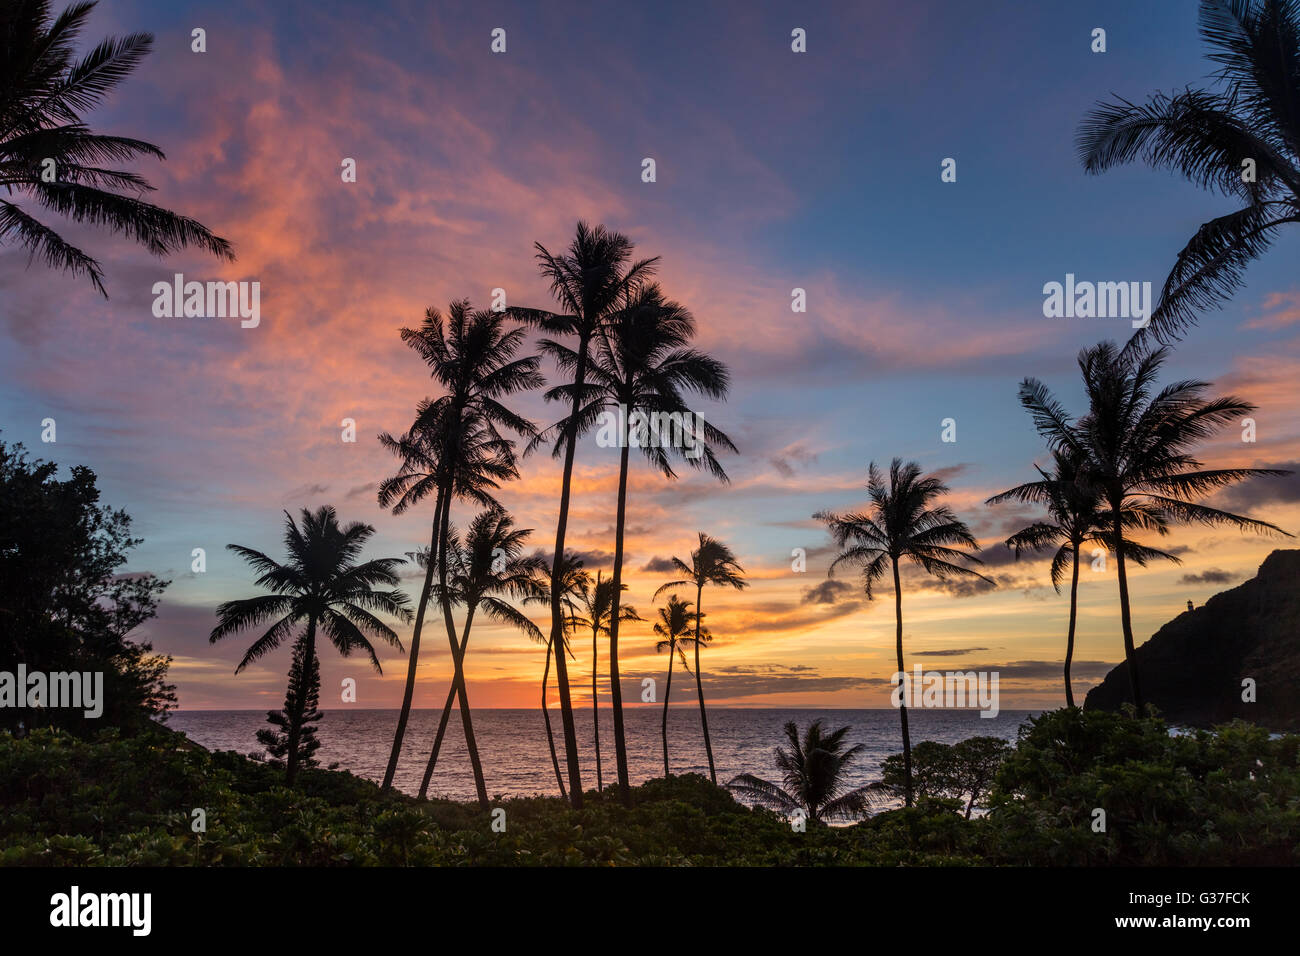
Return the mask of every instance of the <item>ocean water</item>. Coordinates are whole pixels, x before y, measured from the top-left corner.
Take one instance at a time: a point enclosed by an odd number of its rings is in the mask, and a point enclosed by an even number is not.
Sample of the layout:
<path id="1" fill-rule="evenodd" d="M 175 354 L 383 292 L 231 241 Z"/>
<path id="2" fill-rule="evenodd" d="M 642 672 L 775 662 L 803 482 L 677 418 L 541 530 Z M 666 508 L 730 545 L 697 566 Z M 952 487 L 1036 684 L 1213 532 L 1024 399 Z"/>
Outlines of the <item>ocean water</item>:
<path id="1" fill-rule="evenodd" d="M 901 750 L 901 730 L 897 710 L 755 709 L 715 708 L 707 713 L 719 784 L 744 771 L 780 783 L 773 756 L 774 748 L 784 743 L 783 725 L 792 720 L 801 728 L 821 717 L 827 730 L 849 725 L 848 741 L 865 745 L 848 778 L 856 786 L 880 779 L 881 761 Z M 489 793 L 495 796 L 558 795 L 541 709 L 475 709 L 472 722 Z M 398 716 L 398 710 L 336 710 L 325 712 L 317 733 L 322 745 L 316 755 L 324 767 L 336 761 L 341 768 L 377 781 L 382 780 Z M 1021 724 L 1038 711 L 1003 711 L 993 718 L 982 718 L 976 710 L 908 709 L 912 745 L 924 740 L 952 743 L 973 736 L 994 736 L 1013 741 Z M 254 733 L 266 725 L 264 711 L 187 711 L 174 712 L 167 724 L 208 749 L 259 752 Z M 660 729 L 661 709 L 637 707 L 625 709 L 629 772 L 633 784 L 664 774 Z M 458 712 L 453 711 L 430 788 L 430 795 L 464 800 L 475 797 L 473 779 Z M 697 707 L 671 708 L 668 725 L 670 770 L 675 774 L 695 772 L 707 777 L 708 768 Z M 408 793 L 417 793 L 440 717 L 439 710 L 412 710 L 394 785 Z M 596 786 L 596 769 L 590 708 L 574 711 L 585 790 Z M 600 708 L 600 741 L 604 785 L 616 783 L 611 710 Z M 562 773 L 565 766 L 559 711 L 550 712 Z"/>

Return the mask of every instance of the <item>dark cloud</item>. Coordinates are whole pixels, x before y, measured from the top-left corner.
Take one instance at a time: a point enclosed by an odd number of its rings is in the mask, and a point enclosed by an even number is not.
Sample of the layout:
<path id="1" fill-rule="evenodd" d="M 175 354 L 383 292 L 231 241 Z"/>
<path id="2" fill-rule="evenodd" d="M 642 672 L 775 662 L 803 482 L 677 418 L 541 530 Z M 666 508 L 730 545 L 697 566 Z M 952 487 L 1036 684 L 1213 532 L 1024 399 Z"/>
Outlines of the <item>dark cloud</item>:
<path id="1" fill-rule="evenodd" d="M 823 604 L 832 605 L 851 595 L 856 595 L 859 589 L 845 581 L 829 578 L 803 592 L 802 603 Z"/>
<path id="2" fill-rule="evenodd" d="M 1191 573 L 1183 575 L 1180 579 L 1180 583 L 1192 585 L 1210 584 L 1215 585 L 1227 584 L 1238 579 L 1239 574 L 1220 569 L 1212 568 L 1200 573 Z"/>
<path id="3" fill-rule="evenodd" d="M 309 483 L 294 488 L 285 493 L 284 500 L 291 500 L 324 495 L 329 491 L 329 487 L 318 483 Z"/>
<path id="4" fill-rule="evenodd" d="M 640 570 L 645 573 L 667 574 L 677 570 L 671 558 L 655 556 L 651 558 Z"/>
<path id="5" fill-rule="evenodd" d="M 971 647 L 969 648 L 963 648 L 917 651 L 911 652 L 911 656 L 921 657 L 934 656 L 960 656 L 968 654 L 987 651 L 988 647 Z"/>
<path id="6" fill-rule="evenodd" d="M 1260 467 L 1283 470 L 1293 472 L 1284 476 L 1262 476 L 1253 478 L 1218 493 L 1217 500 L 1222 507 L 1240 512 L 1248 512 L 1254 508 L 1277 503 L 1292 503 L 1300 501 L 1300 462 L 1292 461 L 1265 465 Z"/>
<path id="7" fill-rule="evenodd" d="M 347 491 L 345 495 L 345 499 L 353 499 L 368 495 L 378 487 L 374 481 L 356 486 Z"/>
<path id="8" fill-rule="evenodd" d="M 810 452 L 798 443 L 783 449 L 770 457 L 768 461 L 779 474 L 786 478 L 794 477 L 796 466 L 806 465 L 817 461 L 817 454 Z"/>

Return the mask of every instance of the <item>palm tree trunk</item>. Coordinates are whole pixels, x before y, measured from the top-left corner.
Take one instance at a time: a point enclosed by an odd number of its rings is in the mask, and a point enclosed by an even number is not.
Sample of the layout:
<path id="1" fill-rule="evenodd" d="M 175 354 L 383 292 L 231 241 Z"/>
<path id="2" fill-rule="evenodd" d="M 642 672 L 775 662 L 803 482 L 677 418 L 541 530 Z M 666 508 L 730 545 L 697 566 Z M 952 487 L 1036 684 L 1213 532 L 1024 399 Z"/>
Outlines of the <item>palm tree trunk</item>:
<path id="1" fill-rule="evenodd" d="M 697 592 L 694 653 L 695 659 L 695 673 L 704 740 L 708 762 L 711 781 L 715 786 L 717 782 L 702 686 L 702 681 L 700 671 L 700 643 L 702 583 L 698 583 Z"/>
<path id="2" fill-rule="evenodd" d="M 1067 707 L 1071 708 L 1075 707 L 1072 689 L 1071 668 L 1075 637 L 1077 614 L 1077 595 L 1079 575 L 1079 548 L 1083 542 L 1079 542 L 1073 545 L 1073 567 L 1070 600 L 1070 609 L 1066 653 L 1064 663 L 1064 678 Z"/>
<path id="3" fill-rule="evenodd" d="M 623 562 L 629 453 L 626 421 L 622 426 L 619 485 L 615 526 L 616 532 L 612 587 L 613 593 L 609 631 L 609 658 L 616 764 L 620 799 L 625 806 L 630 806 L 631 800 L 618 653 L 619 619 L 621 600 L 621 571 Z"/>
<path id="4" fill-rule="evenodd" d="M 457 697 L 459 685 L 454 676 L 444 705 L 435 739 L 418 794 L 420 799 L 425 799 L 430 781 L 435 768 L 453 704 Z M 460 652 L 463 659 L 467 645 L 470 629 L 476 608 L 468 608 Z"/>
<path id="5" fill-rule="evenodd" d="M 597 669 L 598 661 L 598 646 L 599 626 L 593 626 L 592 693 L 593 730 L 596 761 L 597 788 L 598 793 L 603 791 L 603 781 L 599 734 L 598 697 L 598 673 Z"/>
<path id="6" fill-rule="evenodd" d="M 311 664 L 315 657 L 314 645 L 315 641 L 316 621 L 315 616 L 310 616 L 304 642 L 304 652 L 299 677 L 299 683 L 294 712 L 289 715 L 290 719 L 286 774 L 286 785 L 292 786 L 297 774 L 299 759 L 298 749 L 300 742 Z"/>
<path id="7" fill-rule="evenodd" d="M 454 665 L 453 681 L 458 695 L 462 722 L 480 806 L 486 810 L 490 805 L 473 729 L 471 712 L 468 704 L 461 649 L 458 642 L 451 607 L 450 597 L 447 590 L 447 557 L 449 518 L 451 493 L 444 495 L 442 529 L 440 539 L 439 580 L 441 603 Z"/>
<path id="8" fill-rule="evenodd" d="M 665 690 L 661 729 L 664 765 L 664 776 L 666 781 L 670 775 L 669 766 L 668 735 L 667 728 L 669 696 L 670 696 L 673 665 L 673 659 L 676 652 L 675 643 L 669 647 L 669 666 Z"/>
<path id="9" fill-rule="evenodd" d="M 559 789 L 562 799 L 567 800 L 567 795 L 558 760 L 552 726 L 547 703 L 547 693 L 552 651 L 552 643 L 548 641 L 546 661 L 543 678 L 541 703 L 551 758 Z"/>
<path id="10" fill-rule="evenodd" d="M 579 810 L 582 806 L 582 789 L 575 728 L 565 656 L 564 651 L 564 621 L 559 583 L 564 552 L 571 493 L 571 481 L 576 445 L 576 424 L 585 377 L 589 336 L 582 335 L 579 341 L 574 380 L 575 388 L 567 432 L 561 496 L 553 561 L 551 595 L 551 640 L 557 649 L 554 655 L 572 807 Z"/>
<path id="11" fill-rule="evenodd" d="M 1121 522 L 1116 519 L 1114 534 L 1115 552 L 1121 609 L 1121 618 L 1125 651 L 1129 674 L 1131 691 L 1138 715 L 1142 716 L 1143 704 L 1136 662 L 1126 570 L 1123 554 L 1123 535 Z M 1120 501 L 1111 501 L 1113 512 L 1117 517 L 1120 513 Z"/>
<path id="12" fill-rule="evenodd" d="M 907 680 L 903 654 L 903 632 L 901 594 L 901 584 L 897 558 L 891 556 L 896 602 L 896 654 L 898 671 L 902 680 Z M 913 806 L 913 789 L 911 749 L 906 703 L 900 700 L 900 715 L 904 754 L 905 788 L 905 807 Z"/>
<path id="13" fill-rule="evenodd" d="M 436 497 L 434 519 L 432 527 L 430 549 L 425 579 L 417 609 L 408 659 L 408 668 L 402 705 L 389 759 L 381 787 L 382 791 L 391 789 L 412 704 L 423 623 L 430 596 L 438 548 L 440 524 L 442 515 L 443 493 L 439 490 Z"/>

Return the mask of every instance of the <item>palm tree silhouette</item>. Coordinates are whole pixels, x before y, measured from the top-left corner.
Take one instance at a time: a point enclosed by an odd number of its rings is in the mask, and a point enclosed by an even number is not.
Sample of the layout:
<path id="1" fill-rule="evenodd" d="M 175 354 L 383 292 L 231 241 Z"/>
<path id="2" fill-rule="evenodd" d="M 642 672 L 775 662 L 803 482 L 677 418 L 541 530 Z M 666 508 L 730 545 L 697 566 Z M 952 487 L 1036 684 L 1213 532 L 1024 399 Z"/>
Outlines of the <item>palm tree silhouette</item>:
<path id="1" fill-rule="evenodd" d="M 828 569 L 829 577 L 841 563 L 861 566 L 867 599 L 873 599 L 873 585 L 892 569 L 896 616 L 896 658 L 900 681 L 905 680 L 901 590 L 899 563 L 904 558 L 936 578 L 971 577 L 993 584 L 989 578 L 955 561 L 962 560 L 980 564 L 979 558 L 958 549 L 979 550 L 974 537 L 948 506 L 931 504 L 950 489 L 936 476 L 924 476 L 918 464 L 894 458 L 890 466 L 888 486 L 873 461 L 869 466 L 867 487 L 870 501 L 866 512 L 839 514 L 827 511 L 818 512 L 813 517 L 826 523 L 837 546 L 843 549 Z M 901 698 L 899 708 L 904 750 L 906 807 L 913 806 L 911 747 L 905 698 Z"/>
<path id="2" fill-rule="evenodd" d="M 1212 526 L 1229 525 L 1266 534 L 1287 534 L 1276 526 L 1195 503 L 1194 499 L 1254 476 L 1290 474 L 1276 469 L 1241 468 L 1205 469 L 1190 451 L 1219 429 L 1252 412 L 1256 407 L 1233 396 L 1206 398 L 1210 383 L 1188 380 L 1175 382 L 1154 393 L 1156 381 L 1169 350 L 1163 347 L 1147 352 L 1119 348 L 1111 341 L 1080 351 L 1078 363 L 1089 402 L 1089 412 L 1075 423 L 1045 385 L 1035 378 L 1026 378 L 1020 387 L 1020 401 L 1049 445 L 1083 460 L 1087 481 L 1097 487 L 1108 510 L 1106 521 L 1111 533 L 1110 547 L 1116 561 L 1126 662 L 1134 703 L 1141 712 L 1143 703 L 1135 660 L 1126 563 L 1125 521 L 1114 518 L 1128 511 L 1155 512 L 1166 522 L 1190 522 Z"/>
<path id="3" fill-rule="evenodd" d="M 534 243 L 541 271 L 562 311 L 558 313 L 515 307 L 508 310 L 515 317 L 547 333 L 574 337 L 573 393 L 568 432 L 564 439 L 564 463 L 551 578 L 559 579 L 564 552 L 570 503 L 572 470 L 576 446 L 578 413 L 583 399 L 592 342 L 611 314 L 653 275 L 656 258 L 631 263 L 632 243 L 626 236 L 580 221 L 567 253 L 554 255 L 539 243 Z M 555 658 L 571 798 L 574 808 L 582 807 L 581 776 L 565 655 L 557 652 Z M 565 627 L 564 614 L 558 589 L 551 590 L 551 644 L 562 644 Z"/>
<path id="4" fill-rule="evenodd" d="M 617 630 L 617 622 L 642 621 L 639 615 L 633 606 L 620 604 L 615 595 L 615 583 L 613 579 L 606 579 L 598 570 L 594 585 L 588 578 L 581 583 L 573 602 L 582 613 L 580 617 L 572 618 L 572 625 L 589 628 L 592 632 L 592 703 L 594 746 L 596 758 L 597 790 L 603 791 L 603 776 L 600 746 L 598 706 L 598 645 L 601 635 L 609 637 Z M 627 590 L 627 585 L 620 585 L 620 590 Z"/>
<path id="5" fill-rule="evenodd" d="M 690 611 L 691 603 L 680 600 L 676 595 L 670 595 L 666 606 L 659 609 L 659 621 L 652 630 L 662 638 L 656 645 L 656 652 L 668 651 L 669 660 L 661 727 L 665 780 L 670 776 L 667 724 L 674 656 L 679 657 L 683 666 L 689 670 L 684 649 L 685 645 L 710 642 L 711 636 L 707 630 L 701 630 L 699 626 L 700 614 Z"/>
<path id="6" fill-rule="evenodd" d="M 737 775 L 726 785 L 729 790 L 787 815 L 800 812 L 817 825 L 832 820 L 849 820 L 860 816 L 871 803 L 873 787 L 848 788 L 844 781 L 845 773 L 866 747 L 861 743 L 845 749 L 844 738 L 850 728 L 846 726 L 824 735 L 820 718 L 811 723 L 801 739 L 797 725 L 791 720 L 783 728 L 790 747 L 778 746 L 775 751 L 776 763 L 783 774 L 783 784 L 773 783 L 748 773 Z"/>
<path id="7" fill-rule="evenodd" d="M 256 583 L 273 593 L 222 603 L 217 609 L 218 624 L 208 636 L 211 644 L 234 633 L 275 621 L 245 653 L 234 673 L 275 649 L 303 623 L 307 628 L 294 642 L 301 645 L 300 687 L 295 696 L 295 713 L 289 715 L 286 780 L 291 785 L 297 772 L 305 704 L 311 695 L 306 676 L 315 671 L 315 642 L 318 628 L 345 658 L 358 649 L 367 655 L 377 673 L 383 672 L 369 635 L 402 650 L 398 635 L 374 614 L 385 613 L 405 622 L 410 620 L 409 598 L 400 590 L 378 590 L 377 585 L 398 585 L 396 567 L 404 562 L 399 558 L 374 559 L 357 565 L 366 541 L 374 534 L 374 527 L 357 521 L 340 528 L 335 510 L 327 505 L 314 512 L 302 509 L 301 528 L 287 512 L 284 543 L 289 558 L 282 564 L 254 549 L 230 543 L 227 548 L 243 557 L 260 575 Z"/>
<path id="8" fill-rule="evenodd" d="M 599 329 L 582 391 L 566 382 L 547 391 L 547 401 L 564 401 L 577 410 L 539 436 L 538 442 L 551 439 L 556 458 L 564 452 L 570 426 L 576 436 L 584 435 L 604 417 L 613 416 L 618 434 L 610 441 L 620 449 L 619 487 L 615 525 L 613 583 L 615 607 L 621 599 L 630 448 L 635 443 L 652 465 L 668 479 L 677 478 L 670 461 L 674 455 L 726 482 L 728 478 L 715 456 L 714 447 L 736 450 L 729 437 L 689 409 L 682 393 L 691 392 L 717 400 L 725 399 L 730 377 L 725 365 L 688 346 L 696 330 L 694 318 L 681 306 L 665 299 L 658 285 L 649 283 L 629 292 L 624 303 Z M 610 678 L 620 796 L 626 804 L 630 799 L 618 650 L 620 617 L 616 614 L 610 630 Z M 545 339 L 539 344 L 563 372 L 572 373 L 577 364 L 577 353 L 560 343 Z M 679 426 L 664 426 L 675 421 L 689 434 L 663 434 Z"/>
<path id="9" fill-rule="evenodd" d="M 1283 225 L 1300 221 L 1300 112 L 1296 111 L 1297 65 L 1300 61 L 1300 7 L 1288 0 L 1200 0 L 1199 33 L 1210 49 L 1209 58 L 1220 66 L 1222 89 L 1156 93 L 1142 106 L 1123 99 L 1098 104 L 1083 120 L 1077 136 L 1078 155 L 1086 171 L 1094 174 L 1138 159 L 1155 168 L 1172 170 L 1197 185 L 1237 200 L 1242 208 L 1203 223 L 1177 256 L 1148 326 L 1133 335 L 1140 344 L 1151 331 L 1165 344 L 1195 322 L 1199 310 L 1221 305 L 1243 284 L 1246 267 L 1265 252 Z"/>
<path id="10" fill-rule="evenodd" d="M 83 117 L 132 72 L 150 50 L 154 38 L 145 32 L 104 40 L 80 60 L 74 60 L 75 45 L 95 2 L 74 3 L 52 20 L 49 0 L 8 0 L 0 10 L 0 187 L 30 197 L 37 205 L 73 221 L 90 223 L 127 236 L 160 257 L 186 247 L 197 247 L 229 261 L 234 259 L 231 245 L 198 222 L 143 201 L 139 196 L 155 188 L 139 174 L 104 166 L 142 156 L 166 159 L 162 150 L 149 142 L 93 132 Z M 51 267 L 84 276 L 107 299 L 101 264 L 9 199 L 0 199 L 0 244 L 11 240 Z"/>
<path id="11" fill-rule="evenodd" d="M 531 438 L 536 433 L 533 424 L 502 405 L 501 399 L 541 384 L 537 357 L 513 358 L 525 336 L 523 328 L 507 328 L 504 314 L 472 310 L 468 301 L 453 302 L 446 317 L 436 308 L 429 308 L 419 329 L 402 328 L 401 337 L 429 366 L 432 378 L 446 391 L 441 397 L 420 402 L 412 429 L 399 439 L 383 433 L 379 440 L 403 461 L 399 473 L 379 487 L 379 505 L 401 511 L 432 493 L 436 500 L 429 564 L 417 610 L 403 703 L 383 784 L 391 787 L 413 698 L 419 641 L 436 567 L 439 593 L 448 599 L 446 548 L 452 498 L 464 499 L 487 509 L 500 506 L 490 493 L 502 482 L 518 476 L 514 446 L 502 430 Z M 488 798 L 474 737 L 455 625 L 449 599 L 440 601 L 451 651 L 463 725 L 481 806 L 487 807 Z"/>
<path id="12" fill-rule="evenodd" d="M 1071 673 L 1076 627 L 1080 553 L 1086 543 L 1109 549 L 1114 538 L 1109 528 L 1109 512 L 1105 509 L 1098 489 L 1086 480 L 1086 460 L 1066 450 L 1058 449 L 1053 452 L 1054 468 L 1050 473 L 1038 468 L 1042 480 L 1020 485 L 986 500 L 988 504 L 1016 501 L 1044 505 L 1048 512 L 1048 520 L 1035 522 L 1012 535 L 1004 543 L 1020 559 L 1022 552 L 1037 552 L 1056 547 L 1049 569 L 1052 585 L 1059 595 L 1067 564 L 1071 567 L 1070 604 L 1064 672 L 1067 707 L 1074 707 Z M 1140 505 L 1129 505 L 1123 513 L 1124 526 L 1130 530 L 1148 530 L 1163 535 L 1169 532 L 1159 511 Z M 1148 560 L 1159 558 L 1182 563 L 1175 555 L 1125 539 L 1126 558 L 1143 567 Z"/>
<path id="13" fill-rule="evenodd" d="M 675 567 L 685 578 L 669 582 L 656 590 L 655 597 L 669 588 L 692 585 L 697 589 L 696 608 L 702 608 L 702 590 L 707 583 L 741 590 L 748 586 L 743 577 L 743 570 L 729 546 L 699 531 L 699 545 L 691 554 L 691 560 L 689 564 L 676 557 L 671 558 Z M 699 653 L 701 645 L 699 629 L 703 613 L 696 614 L 696 629 L 694 645 L 695 672 L 703 732 L 711 779 L 716 784 L 716 775 L 702 687 Z"/>
<path id="14" fill-rule="evenodd" d="M 532 530 L 515 528 L 513 518 L 502 509 L 489 509 L 473 518 L 463 543 L 454 529 L 450 529 L 448 541 L 450 603 L 464 607 L 466 615 L 458 653 L 464 659 L 475 614 L 480 607 L 491 620 L 517 628 L 536 641 L 543 637 L 536 625 L 503 597 L 525 599 L 544 596 L 544 588 L 539 581 L 545 573 L 545 563 L 535 556 L 522 556 L 522 549 Z M 419 798 L 425 798 L 437 761 L 453 705 L 460 689 L 454 679 L 444 705 L 435 739 L 419 790 Z"/>

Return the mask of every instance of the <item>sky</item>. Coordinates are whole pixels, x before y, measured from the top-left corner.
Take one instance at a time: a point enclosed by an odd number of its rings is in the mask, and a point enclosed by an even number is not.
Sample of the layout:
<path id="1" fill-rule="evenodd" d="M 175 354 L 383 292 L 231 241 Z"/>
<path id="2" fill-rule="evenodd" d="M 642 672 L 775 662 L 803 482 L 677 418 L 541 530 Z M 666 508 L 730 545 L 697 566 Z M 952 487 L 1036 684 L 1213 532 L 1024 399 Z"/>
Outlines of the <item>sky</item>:
<path id="1" fill-rule="evenodd" d="M 723 460 L 730 483 L 687 471 L 671 483 L 633 459 L 627 519 L 626 599 L 648 618 L 669 556 L 687 557 L 700 530 L 731 545 L 751 587 L 703 596 L 714 643 L 704 654 L 704 695 L 717 706 L 888 707 L 894 636 L 892 594 L 867 601 L 852 570 L 826 578 L 834 548 L 813 512 L 862 505 L 868 464 L 902 456 L 947 479 L 950 504 L 978 536 L 995 590 L 904 577 L 904 633 L 909 667 L 999 671 L 1003 709 L 1059 706 L 1067 602 L 1049 587 L 1046 558 L 1017 560 L 998 543 L 1038 515 L 984 499 L 1034 475 L 1046 452 L 1015 396 L 1022 377 L 1040 377 L 1076 412 L 1083 397 L 1074 358 L 1082 347 L 1130 334 L 1127 319 L 1043 317 L 1044 283 L 1078 280 L 1163 282 L 1175 255 L 1201 222 L 1231 209 L 1225 200 L 1142 165 L 1085 176 L 1072 145 L 1079 120 L 1097 100 L 1210 83 L 1191 2 L 778 4 L 261 3 L 102 2 L 91 19 L 93 39 L 145 29 L 155 35 L 154 52 L 91 119 L 99 130 L 153 141 L 168 158 L 138 166 L 158 188 L 153 200 L 198 219 L 236 245 L 233 264 L 186 252 L 162 261 L 116 237 L 63 222 L 61 230 L 104 264 L 109 297 L 0 246 L 0 437 L 49 460 L 92 467 L 108 504 L 128 510 L 143 541 L 125 570 L 169 578 L 158 617 L 138 632 L 172 658 L 182 709 L 279 707 L 290 654 L 287 646 L 236 676 L 233 668 L 256 633 L 208 644 L 218 602 L 256 594 L 251 570 L 223 546 L 233 542 L 281 555 L 283 512 L 328 505 L 377 529 L 367 556 L 399 556 L 428 542 L 430 514 L 389 515 L 376 504 L 375 486 L 397 468 L 374 436 L 404 430 L 433 383 L 397 331 L 461 297 L 485 308 L 495 287 L 514 305 L 550 307 L 532 245 L 565 248 L 579 218 L 627 233 L 642 256 L 661 256 L 659 280 L 699 321 L 698 345 L 732 370 L 728 400 L 698 406 L 740 449 Z M 1300 461 L 1300 305 L 1294 233 L 1249 269 L 1247 285 L 1224 310 L 1207 314 L 1168 360 L 1166 378 L 1201 378 L 1259 405 L 1255 443 L 1230 428 L 1203 449 L 1207 463 L 1282 466 Z M 1132 573 L 1134 629 L 1140 642 L 1185 608 L 1250 577 L 1270 551 L 1295 542 L 1192 527 L 1165 539 L 1183 562 Z M 535 705 L 544 651 L 516 631 L 476 623 L 466 664 L 471 702 L 484 708 Z M 611 567 L 618 454 L 589 437 L 578 448 L 568 542 L 593 570 Z M 1123 657 L 1114 569 L 1083 571 L 1074 676 L 1081 695 Z M 153 284 L 184 277 L 260 282 L 262 322 L 153 316 Z M 540 549 L 553 547 L 560 469 L 543 453 L 499 496 Z M 322 707 L 330 709 L 344 677 L 357 680 L 359 708 L 399 705 L 406 657 L 382 648 L 383 675 L 329 650 L 321 657 Z M 1273 478 L 1226 491 L 1213 503 L 1300 529 L 1300 482 Z M 621 631 L 625 699 L 639 707 L 641 680 L 666 670 L 648 623 Z M 420 658 L 416 707 L 440 707 L 452 669 L 444 637 L 436 630 Z M 591 644 L 575 641 L 575 700 L 590 699 Z M 532 392 L 516 407 L 542 425 L 559 415 Z M 791 312 L 792 289 L 806 290 L 807 312 Z M 357 442 L 341 441 L 342 419 L 356 421 Z M 44 418 L 56 419 L 57 441 L 41 442 Z M 193 29 L 206 30 L 206 53 L 191 51 Z M 1096 27 L 1106 30 L 1107 52 L 1090 51 Z M 506 30 L 506 52 L 491 52 L 493 29 Z M 806 53 L 791 51 L 793 29 L 806 31 Z M 956 159 L 956 182 L 940 180 L 944 159 Z M 205 549 L 206 571 L 191 571 L 192 549 Z M 356 160 L 356 183 L 339 175 L 344 158 Z M 656 182 L 641 181 L 644 158 L 655 159 Z"/>

